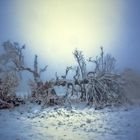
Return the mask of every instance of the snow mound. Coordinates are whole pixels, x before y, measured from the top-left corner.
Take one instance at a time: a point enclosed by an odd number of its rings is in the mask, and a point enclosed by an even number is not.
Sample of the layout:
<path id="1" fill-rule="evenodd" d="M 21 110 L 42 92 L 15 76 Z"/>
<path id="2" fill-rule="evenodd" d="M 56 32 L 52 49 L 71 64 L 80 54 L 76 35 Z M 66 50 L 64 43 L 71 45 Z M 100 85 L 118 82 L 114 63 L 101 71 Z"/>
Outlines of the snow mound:
<path id="1" fill-rule="evenodd" d="M 50 107 L 43 109 L 39 106 L 30 105 L 25 107 L 25 106 L 17 108 L 13 110 L 0 110 L 0 139 L 13 140 L 17 139 L 22 140 L 47 140 L 45 139 L 52 140 L 91 140 L 95 139 L 106 140 L 137 140 L 140 136 L 139 132 L 140 132 L 140 106 L 134 107 L 108 108 L 100 110 L 95 110 L 92 108 L 86 107 L 72 106 L 72 108 L 58 107 L 60 106 L 54 107 Z"/>

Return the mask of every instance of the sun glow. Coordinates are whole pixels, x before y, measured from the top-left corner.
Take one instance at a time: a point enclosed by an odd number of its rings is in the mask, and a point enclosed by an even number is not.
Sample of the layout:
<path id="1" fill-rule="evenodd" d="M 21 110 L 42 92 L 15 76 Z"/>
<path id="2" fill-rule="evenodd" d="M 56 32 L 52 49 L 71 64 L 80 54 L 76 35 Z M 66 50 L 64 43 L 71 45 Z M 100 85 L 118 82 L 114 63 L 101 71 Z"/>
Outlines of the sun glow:
<path id="1" fill-rule="evenodd" d="M 123 4 L 121 0 L 114 1 L 112 0 L 32 0 L 28 0 L 20 1 L 16 0 L 16 6 L 18 17 L 18 22 L 22 29 L 20 34 L 27 43 L 31 47 L 33 52 L 39 54 L 42 59 L 46 59 L 50 61 L 53 65 L 57 59 L 60 64 L 65 65 L 73 64 L 73 58 L 72 53 L 75 48 L 78 48 L 83 51 L 89 56 L 93 56 L 95 54 L 99 51 L 99 48 L 102 44 L 106 48 L 110 49 L 110 44 L 115 43 L 115 39 L 121 34 L 122 10 Z"/>

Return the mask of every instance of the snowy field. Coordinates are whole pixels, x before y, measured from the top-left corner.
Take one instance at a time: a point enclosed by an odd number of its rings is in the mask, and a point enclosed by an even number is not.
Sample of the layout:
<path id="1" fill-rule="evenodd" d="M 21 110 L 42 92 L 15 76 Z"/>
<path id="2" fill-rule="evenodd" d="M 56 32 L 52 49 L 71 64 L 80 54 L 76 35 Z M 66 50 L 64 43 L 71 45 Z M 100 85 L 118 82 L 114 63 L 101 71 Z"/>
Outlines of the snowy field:
<path id="1" fill-rule="evenodd" d="M 0 140 L 140 140 L 140 105 L 134 106 L 129 106 L 114 108 L 107 108 L 100 110 L 96 110 L 92 107 L 93 108 L 83 105 L 73 105 L 72 108 L 67 108 L 55 106 L 56 107 L 49 107 L 42 110 L 40 106 L 28 104 L 30 105 L 20 106 L 20 107 L 8 110 L 0 110 Z"/>

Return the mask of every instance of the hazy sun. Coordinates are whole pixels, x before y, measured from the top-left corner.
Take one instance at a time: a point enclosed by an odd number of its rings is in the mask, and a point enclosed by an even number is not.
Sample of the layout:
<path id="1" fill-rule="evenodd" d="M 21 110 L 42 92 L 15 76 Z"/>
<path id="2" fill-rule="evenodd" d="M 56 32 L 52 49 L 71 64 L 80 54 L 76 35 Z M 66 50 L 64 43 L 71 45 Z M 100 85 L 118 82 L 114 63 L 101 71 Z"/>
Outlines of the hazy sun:
<path id="1" fill-rule="evenodd" d="M 20 1 L 16 0 L 16 7 L 18 16 L 18 20 L 19 24 L 22 28 L 21 35 L 26 42 L 32 47 L 32 51 L 39 54 L 42 59 L 46 59 L 50 61 L 50 62 L 54 64 L 56 60 L 63 65 L 72 64 L 73 60 L 72 51 L 76 48 L 82 50 L 89 56 L 97 54 L 100 46 L 103 45 L 109 50 L 110 44 L 114 44 L 116 38 L 121 34 L 121 24 L 122 18 L 123 4 L 121 0 L 32 0 L 28 0 Z"/>

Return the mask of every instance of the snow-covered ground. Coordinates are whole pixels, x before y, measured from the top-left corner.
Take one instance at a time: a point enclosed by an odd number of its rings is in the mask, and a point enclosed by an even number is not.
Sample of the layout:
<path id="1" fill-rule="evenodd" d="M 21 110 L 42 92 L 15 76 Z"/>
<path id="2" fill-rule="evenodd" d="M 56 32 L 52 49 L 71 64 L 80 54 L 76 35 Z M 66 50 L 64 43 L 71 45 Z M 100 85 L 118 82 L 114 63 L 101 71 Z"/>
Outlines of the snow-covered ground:
<path id="1" fill-rule="evenodd" d="M 22 106 L 14 109 L 6 110 L 0 110 L 0 140 L 140 140 L 140 106 L 131 106 L 115 108 L 107 108 L 100 110 L 94 110 L 94 108 L 82 105 L 73 105 L 72 108 L 67 108 L 55 106 L 56 107 L 50 107 L 43 109 L 39 106 L 29 104 L 29 105 Z"/>

